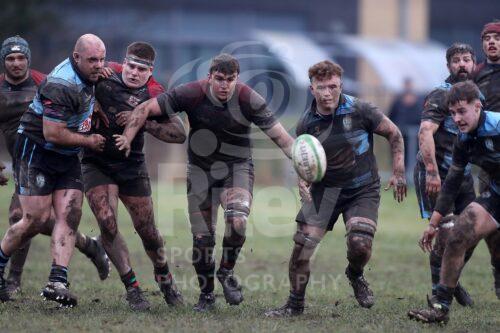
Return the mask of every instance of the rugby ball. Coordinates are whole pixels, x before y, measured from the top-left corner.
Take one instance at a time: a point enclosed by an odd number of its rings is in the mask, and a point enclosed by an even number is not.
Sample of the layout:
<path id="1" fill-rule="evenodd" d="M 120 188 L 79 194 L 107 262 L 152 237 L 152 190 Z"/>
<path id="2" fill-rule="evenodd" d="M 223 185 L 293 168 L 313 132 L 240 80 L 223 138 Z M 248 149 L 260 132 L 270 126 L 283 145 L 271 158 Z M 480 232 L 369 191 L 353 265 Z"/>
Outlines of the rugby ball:
<path id="1" fill-rule="evenodd" d="M 310 183 L 312 183 L 321 181 L 325 174 L 326 170 L 326 154 L 320 142 L 314 136 L 307 134 L 303 134 L 298 137 L 295 140 L 292 147 L 292 159 L 295 170 L 302 179 Z"/>

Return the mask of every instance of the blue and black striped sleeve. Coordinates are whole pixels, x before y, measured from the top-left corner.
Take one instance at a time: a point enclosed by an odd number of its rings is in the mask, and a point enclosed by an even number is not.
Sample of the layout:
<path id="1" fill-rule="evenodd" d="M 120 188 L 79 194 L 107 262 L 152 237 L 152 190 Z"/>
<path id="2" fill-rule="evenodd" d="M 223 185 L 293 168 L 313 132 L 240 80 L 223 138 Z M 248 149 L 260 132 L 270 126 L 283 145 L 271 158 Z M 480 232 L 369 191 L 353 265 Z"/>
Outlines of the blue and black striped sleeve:
<path id="1" fill-rule="evenodd" d="M 80 97 L 78 91 L 73 87 L 57 83 L 47 82 L 39 88 L 40 100 L 43 106 L 43 118 L 50 121 L 67 123 L 79 108 Z"/>

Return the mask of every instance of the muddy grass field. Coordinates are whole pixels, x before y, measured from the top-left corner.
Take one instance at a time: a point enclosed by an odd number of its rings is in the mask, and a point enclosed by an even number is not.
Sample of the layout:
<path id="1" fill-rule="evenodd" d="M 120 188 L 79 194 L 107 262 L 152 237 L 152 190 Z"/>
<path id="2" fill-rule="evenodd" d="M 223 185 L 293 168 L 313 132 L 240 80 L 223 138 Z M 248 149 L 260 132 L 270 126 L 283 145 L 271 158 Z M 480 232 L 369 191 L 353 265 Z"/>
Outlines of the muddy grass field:
<path id="1" fill-rule="evenodd" d="M 245 301 L 236 308 L 225 304 L 220 286 L 216 285 L 217 307 L 213 312 L 206 314 L 194 313 L 191 309 L 198 296 L 194 271 L 190 263 L 191 240 L 186 213 L 185 189 L 183 185 L 162 186 L 154 190 L 157 222 L 166 241 L 170 266 L 187 303 L 184 307 L 172 309 L 165 304 L 153 280 L 152 267 L 124 209 L 121 206 L 119 226 L 128 243 L 133 267 L 143 288 L 152 304 L 152 310 L 146 313 L 132 313 L 124 298 L 124 289 L 115 270 L 106 281 L 100 281 L 94 267 L 81 253 L 75 253 L 70 268 L 69 278 L 72 290 L 79 296 L 79 306 L 73 309 L 58 309 L 55 303 L 43 302 L 39 294 L 47 279 L 50 267 L 49 238 L 40 235 L 33 241 L 23 277 L 23 289 L 16 301 L 0 305 L 0 332 L 36 331 L 70 332 L 91 331 L 122 332 L 249 332 L 266 331 L 289 332 L 415 332 L 419 331 L 480 332 L 498 331 L 500 324 L 500 301 L 495 298 L 488 253 L 484 244 L 480 244 L 463 273 L 462 283 L 470 292 L 476 303 L 475 307 L 464 309 L 454 302 L 450 323 L 445 327 L 424 325 L 407 320 L 406 313 L 410 308 L 425 305 L 425 294 L 430 291 L 430 277 L 427 258 L 417 246 L 417 240 L 424 226 L 418 215 L 416 199 L 411 189 L 408 201 L 399 205 L 392 200 L 392 194 L 383 193 L 379 218 L 379 228 L 375 239 L 373 255 L 365 274 L 376 296 L 376 305 L 370 310 L 360 308 L 352 295 L 352 291 L 343 273 L 346 265 L 344 227 L 341 220 L 321 244 L 312 264 L 311 282 L 307 292 L 307 306 L 302 317 L 290 319 L 266 319 L 263 315 L 266 309 L 283 305 L 288 293 L 287 267 L 295 225 L 293 221 L 299 206 L 295 190 L 281 187 L 256 187 L 246 242 L 236 272 L 244 287 Z M 0 188 L 0 228 L 2 236 L 7 225 L 7 211 L 12 188 Z M 96 235 L 98 231 L 97 225 L 85 202 L 80 230 L 87 234 Z M 223 223 L 220 214 L 218 230 L 223 231 Z M 221 244 L 220 233 L 217 246 Z"/>

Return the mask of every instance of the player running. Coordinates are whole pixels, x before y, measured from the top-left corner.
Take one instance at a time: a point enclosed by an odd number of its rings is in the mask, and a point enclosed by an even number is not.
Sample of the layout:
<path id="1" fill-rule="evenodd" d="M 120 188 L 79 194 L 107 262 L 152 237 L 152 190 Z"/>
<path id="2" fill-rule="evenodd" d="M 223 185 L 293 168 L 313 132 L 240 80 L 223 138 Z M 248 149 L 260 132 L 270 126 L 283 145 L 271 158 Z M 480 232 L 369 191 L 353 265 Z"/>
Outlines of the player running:
<path id="1" fill-rule="evenodd" d="M 28 43 L 22 38 L 17 35 L 6 39 L 2 44 L 0 55 L 4 65 L 5 73 L 0 76 L 0 125 L 11 159 L 13 156 L 14 148 L 21 117 L 28 108 L 34 97 L 38 87 L 45 78 L 45 74 L 29 68 L 31 53 Z M 93 239 L 78 232 L 76 236 L 76 247 L 89 258 L 96 266 L 101 279 L 105 279 L 109 274 L 109 262 L 105 252 L 99 240 Z M 24 266 L 31 242 L 27 241 L 22 248 L 13 253 L 10 262 L 9 274 L 6 280 L 9 297 L 21 289 L 21 278 Z M 18 196 L 15 192 L 12 197 L 9 209 L 9 224 L 11 225 L 19 221 L 22 217 L 22 211 Z M 53 215 L 40 232 L 50 236 L 55 222 Z"/>
<path id="2" fill-rule="evenodd" d="M 122 133 L 125 125 L 129 120 L 132 109 L 141 103 L 160 94 L 164 91 L 163 87 L 154 80 L 152 76 L 156 50 L 149 44 L 144 42 L 136 42 L 128 45 L 123 65 L 110 64 L 114 71 L 109 77 L 98 82 L 96 86 L 96 97 L 99 107 L 107 120 L 107 125 L 101 122 L 93 124 L 91 132 L 102 136 L 107 139 L 102 153 L 85 148 L 82 163 L 82 171 L 86 197 L 100 227 L 103 246 L 116 268 L 126 289 L 126 298 L 132 310 L 145 310 L 150 308 L 150 304 L 144 296 L 131 266 L 129 252 L 124 238 L 118 228 L 117 218 L 118 198 L 125 205 L 131 217 L 135 229 L 142 240 L 144 247 L 154 266 L 154 275 L 167 303 L 171 305 L 182 304 L 182 298 L 176 287 L 168 266 L 163 238 L 155 224 L 151 188 L 143 151 L 145 131 L 166 142 L 183 143 L 186 137 L 184 127 L 179 117 L 164 118 L 147 120 L 144 127 L 131 143 L 131 154 L 127 157 L 114 146 L 113 135 Z"/>
<path id="3" fill-rule="evenodd" d="M 485 61 L 477 66 L 475 77 L 475 81 L 485 98 L 484 109 L 496 112 L 500 112 L 500 21 L 487 23 L 484 27 L 481 34 L 482 44 L 483 51 L 486 57 Z M 494 285 L 497 298 L 500 298 L 500 245 L 500 232 L 497 232 L 485 239 L 491 255 L 491 261 L 495 281 Z M 490 180 L 485 172 L 481 171 L 479 175 L 479 189 L 481 193 L 488 190 L 489 186 Z"/>
<path id="4" fill-rule="evenodd" d="M 90 128 L 90 117 L 92 113 L 94 101 L 94 84 L 98 79 L 104 63 L 105 53 L 104 43 L 95 35 L 88 34 L 82 36 L 77 40 L 72 56 L 56 66 L 39 87 L 36 95 L 28 110 L 22 116 L 14 152 L 14 166 L 16 189 L 22 209 L 23 219 L 9 227 L 0 245 L 0 298 L 4 299 L 8 296 L 5 282 L 3 278 L 3 270 L 14 251 L 22 247 L 24 243 L 40 232 L 53 211 L 55 221 L 52 233 L 51 252 L 53 260 L 48 282 L 41 294 L 48 299 L 58 302 L 63 306 L 73 306 L 77 304 L 77 298 L 69 290 L 69 284 L 67 280 L 68 266 L 74 250 L 77 229 L 81 218 L 81 208 L 83 199 L 80 164 L 78 153 L 82 145 L 97 150 L 103 150 L 105 138 L 97 134 L 84 135 Z"/>
<path id="5" fill-rule="evenodd" d="M 498 232 L 500 224 L 500 114 L 483 110 L 481 103 L 481 94 L 477 86 L 470 81 L 456 83 L 447 94 L 448 107 L 453 118 L 460 131 L 453 149 L 453 160 L 438 198 L 428 226 L 421 237 L 419 244 L 424 251 L 432 251 L 432 242 L 437 233 L 438 227 L 443 217 L 447 215 L 458 193 L 466 172 L 466 168 L 469 162 L 482 168 L 489 176 L 491 180 L 488 191 L 484 192 L 464 209 L 460 216 L 450 222 L 454 224 L 446 245 L 442 261 L 440 281 L 436 289 L 436 296 L 432 301 L 429 308 L 423 309 L 410 310 L 408 314 L 410 318 L 429 323 L 446 323 L 449 319 L 449 312 L 457 284 L 464 265 L 464 258 L 467 251 L 476 246 L 481 239 L 490 237 Z M 498 248 L 500 244 L 493 244 Z"/>
<path id="6" fill-rule="evenodd" d="M 189 217 L 193 236 L 193 264 L 196 271 L 201 292 L 198 302 L 193 309 L 197 311 L 207 311 L 215 305 L 214 284 L 215 263 L 213 256 L 217 213 L 219 204 L 223 207 L 226 226 L 222 245 L 223 249 L 222 257 L 216 275 L 223 288 L 224 296 L 228 304 L 237 305 L 244 301 L 240 284 L 234 276 L 234 268 L 240 251 L 245 241 L 245 229 L 252 201 L 254 173 L 251 151 L 251 123 L 255 124 L 281 148 L 289 158 L 293 140 L 278 121 L 261 96 L 245 84 L 238 82 L 240 69 L 238 61 L 229 54 L 220 54 L 213 59 L 209 71 L 208 78 L 182 85 L 143 104 L 136 108 L 122 136 L 117 138 L 117 145 L 121 150 L 130 151 L 130 143 L 148 116 L 171 115 L 184 111 L 187 115 L 190 123 L 187 175 L 187 189 Z"/>
<path id="7" fill-rule="evenodd" d="M 290 294 L 285 305 L 279 308 L 267 311 L 265 316 L 272 317 L 297 316 L 304 312 L 305 294 L 310 274 L 310 260 L 316 248 L 326 233 L 332 229 L 340 214 L 343 214 L 346 229 L 348 266 L 345 271 L 360 307 L 370 308 L 374 303 L 374 296 L 363 274 L 364 268 L 371 256 L 373 238 L 376 232 L 380 193 L 380 183 L 376 161 L 373 151 L 373 134 L 383 135 L 388 140 L 391 146 L 393 162 L 393 174 L 390 179 L 388 188 L 394 187 L 394 199 L 401 203 L 406 195 L 406 188 L 404 158 L 404 142 L 399 129 L 384 115 L 374 107 L 342 92 L 342 68 L 333 62 L 326 60 L 312 66 L 309 70 L 310 88 L 314 98 L 310 109 L 306 110 L 298 123 L 296 131 L 297 136 L 305 133 L 316 136 L 325 150 L 327 161 L 326 174 L 321 182 L 310 185 L 300 179 L 299 188 L 303 204 L 296 218 L 297 230 L 293 238 L 294 244 L 289 264 Z"/>
<path id="8" fill-rule="evenodd" d="M 447 65 L 450 75 L 441 86 L 434 90 L 426 97 L 422 114 L 422 119 L 419 132 L 419 140 L 420 150 L 417 156 L 417 163 L 414 170 L 414 184 L 422 218 L 429 219 L 434 208 L 436 199 L 441 187 L 441 180 L 445 178 L 451 165 L 452 158 L 453 144 L 459 131 L 450 114 L 446 100 L 446 93 L 451 88 L 452 84 L 470 79 L 475 66 L 475 53 L 470 45 L 455 42 L 446 52 Z M 447 238 L 451 225 L 445 223 L 440 226 L 437 238 L 429 257 L 432 283 L 432 294 L 435 298 L 438 283 L 442 257 Z M 469 165 L 466 170 L 464 180 L 460 187 L 459 193 L 453 203 L 453 213 L 459 215 L 465 207 L 475 199 L 474 183 Z M 464 306 L 473 304 L 472 300 L 464 288 L 459 283 L 455 290 L 455 297 L 458 303 Z M 472 256 L 473 248 L 466 255 L 466 261 Z"/>

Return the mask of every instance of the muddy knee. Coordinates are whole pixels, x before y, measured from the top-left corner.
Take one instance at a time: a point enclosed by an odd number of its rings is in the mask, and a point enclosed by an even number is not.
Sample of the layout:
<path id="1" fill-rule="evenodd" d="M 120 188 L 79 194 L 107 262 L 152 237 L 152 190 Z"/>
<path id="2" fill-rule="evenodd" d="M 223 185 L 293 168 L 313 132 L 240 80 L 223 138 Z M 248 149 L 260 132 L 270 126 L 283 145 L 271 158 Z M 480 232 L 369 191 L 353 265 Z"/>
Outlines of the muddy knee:
<path id="1" fill-rule="evenodd" d="M 474 228 L 476 221 L 476 214 L 473 208 L 468 207 L 459 217 L 456 221 L 454 227 L 450 231 L 446 244 L 446 249 L 454 253 L 461 252 L 465 252 L 475 245 L 476 241 L 476 236 Z"/>
<path id="2" fill-rule="evenodd" d="M 12 225 L 18 222 L 22 217 L 22 210 L 20 207 L 13 210 L 9 210 L 9 225 Z"/>
<path id="3" fill-rule="evenodd" d="M 69 227 L 72 231 L 76 233 L 77 230 L 81 219 L 82 213 L 82 211 L 81 206 L 76 205 L 72 206 L 71 206 L 70 210 L 67 216 L 67 223 Z"/>
<path id="4" fill-rule="evenodd" d="M 347 227 L 347 231 L 346 235 L 347 241 L 347 258 L 351 264 L 360 265 L 364 265 L 369 259 L 371 255 L 372 244 L 376 229 L 376 223 L 370 220 L 362 218 L 353 218 L 346 223 Z"/>
<path id="5" fill-rule="evenodd" d="M 110 214 L 105 214 L 100 216 L 98 220 L 99 228 L 100 228 L 103 241 L 108 242 L 113 242 L 116 237 L 118 233 L 118 230 L 116 218 L 114 214 L 112 213 L 108 213 Z"/>
<path id="6" fill-rule="evenodd" d="M 449 239 L 453 229 L 457 223 L 459 217 L 455 215 L 448 215 L 441 220 L 435 242 L 433 247 L 433 251 L 437 256 L 442 257 L 447 243 Z"/>
<path id="7" fill-rule="evenodd" d="M 9 208 L 9 225 L 11 225 L 19 221 L 23 216 L 23 214 L 19 199 L 16 193 L 12 197 L 11 202 Z"/>
<path id="8" fill-rule="evenodd" d="M 298 230 L 295 234 L 293 238 L 294 243 L 294 247 L 290 261 L 290 270 L 295 271 L 305 264 L 308 264 L 315 250 L 320 242 L 321 238 L 311 236 L 307 234 L 302 231 Z"/>
<path id="9" fill-rule="evenodd" d="M 28 213 L 23 216 L 23 224 L 24 226 L 21 231 L 24 235 L 24 239 L 29 239 L 40 233 L 43 229 L 44 225 L 46 224 L 50 217 L 50 213 L 42 212 L 39 214 L 30 214 Z M 9 228 L 9 232 L 14 230 L 11 228 Z"/>
<path id="10" fill-rule="evenodd" d="M 229 203 L 225 209 L 224 214 L 226 225 L 226 230 L 224 238 L 234 245 L 243 245 L 245 240 L 246 226 L 250 210 L 249 204 L 239 203 Z"/>

